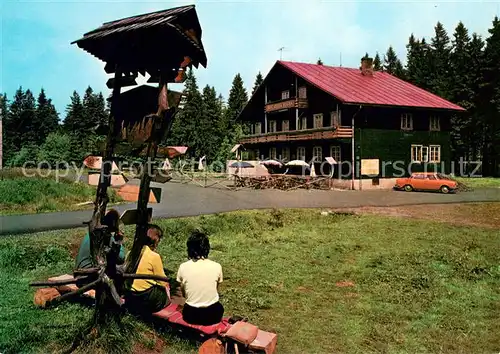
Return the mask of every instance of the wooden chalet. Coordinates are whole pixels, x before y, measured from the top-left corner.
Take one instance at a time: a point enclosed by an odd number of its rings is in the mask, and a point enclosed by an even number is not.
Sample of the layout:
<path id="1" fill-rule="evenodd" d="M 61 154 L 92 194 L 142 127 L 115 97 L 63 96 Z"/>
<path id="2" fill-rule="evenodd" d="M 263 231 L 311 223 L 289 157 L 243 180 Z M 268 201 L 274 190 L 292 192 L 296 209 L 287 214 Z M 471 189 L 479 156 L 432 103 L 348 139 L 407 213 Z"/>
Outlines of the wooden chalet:
<path id="1" fill-rule="evenodd" d="M 356 176 L 391 177 L 399 171 L 398 166 L 404 169 L 411 163 L 412 171 L 422 169 L 426 163 L 434 165 L 439 170 L 448 169 L 450 161 L 450 117 L 465 109 L 387 73 L 372 70 L 372 59 L 363 59 L 359 69 L 293 62 L 277 61 L 240 115 L 240 119 L 250 127 L 250 134 L 243 137 L 240 142 L 250 154 L 249 159 L 270 159 L 315 161 L 316 168 L 324 162 L 326 157 L 331 157 L 338 163 L 333 168 L 335 176 L 353 177 L 351 166 L 355 166 Z M 330 174 L 330 167 L 324 165 L 320 170 L 316 169 L 316 174 Z"/>

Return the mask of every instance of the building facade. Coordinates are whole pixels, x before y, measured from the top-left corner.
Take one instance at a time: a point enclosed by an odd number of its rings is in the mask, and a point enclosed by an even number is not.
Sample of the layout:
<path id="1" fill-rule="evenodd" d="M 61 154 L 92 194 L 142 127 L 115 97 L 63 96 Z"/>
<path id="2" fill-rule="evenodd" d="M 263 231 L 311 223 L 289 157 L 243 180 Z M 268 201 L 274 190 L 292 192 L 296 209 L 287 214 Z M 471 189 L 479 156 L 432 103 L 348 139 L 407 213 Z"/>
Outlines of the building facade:
<path id="1" fill-rule="evenodd" d="M 249 153 L 251 159 L 304 160 L 315 165 L 317 174 L 329 175 L 333 171 L 334 176 L 350 178 L 353 170 L 356 177 L 391 177 L 405 175 L 412 171 L 433 170 L 449 173 L 450 165 L 450 147 L 451 117 L 464 111 L 464 109 L 428 92 L 384 72 L 373 71 L 371 59 L 362 61 L 360 69 L 345 68 L 301 63 L 278 61 L 270 71 L 239 117 L 249 128 L 250 133 L 242 138 L 241 143 Z M 326 163 L 326 157 L 332 157 L 335 164 Z"/>

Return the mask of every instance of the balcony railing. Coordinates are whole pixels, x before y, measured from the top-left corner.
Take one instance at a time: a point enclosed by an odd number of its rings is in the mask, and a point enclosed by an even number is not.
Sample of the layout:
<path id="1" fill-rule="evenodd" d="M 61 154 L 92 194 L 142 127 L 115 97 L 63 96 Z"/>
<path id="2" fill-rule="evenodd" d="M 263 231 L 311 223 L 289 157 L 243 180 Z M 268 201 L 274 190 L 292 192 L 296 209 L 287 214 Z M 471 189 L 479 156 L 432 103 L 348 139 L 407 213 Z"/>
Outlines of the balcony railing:
<path id="1" fill-rule="evenodd" d="M 306 98 L 302 98 L 294 97 L 296 98 L 291 98 L 273 102 L 269 103 L 265 105 L 265 112 L 267 113 L 282 110 L 294 108 L 307 108 L 308 106 L 308 101 Z"/>
<path id="2" fill-rule="evenodd" d="M 251 144 L 273 142 L 303 141 L 304 140 L 317 140 L 341 138 L 352 138 L 353 131 L 351 126 L 340 126 L 336 128 L 332 127 L 289 131 L 274 132 L 265 134 L 251 135 L 244 136 L 241 140 L 241 144 Z"/>

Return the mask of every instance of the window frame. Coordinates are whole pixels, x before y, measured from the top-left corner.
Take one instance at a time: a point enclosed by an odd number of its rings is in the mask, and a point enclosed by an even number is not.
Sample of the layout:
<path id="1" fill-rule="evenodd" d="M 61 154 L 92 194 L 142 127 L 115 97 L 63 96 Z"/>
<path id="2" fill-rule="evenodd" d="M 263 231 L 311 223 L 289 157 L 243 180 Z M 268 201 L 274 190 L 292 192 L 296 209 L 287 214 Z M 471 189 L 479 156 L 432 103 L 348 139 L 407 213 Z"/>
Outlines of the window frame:
<path id="1" fill-rule="evenodd" d="M 289 131 L 289 120 L 283 120 L 282 123 L 282 131 Z M 285 123 L 286 121 L 286 125 Z"/>
<path id="2" fill-rule="evenodd" d="M 330 126 L 333 127 L 337 127 L 341 125 L 340 122 L 340 111 L 336 111 L 336 110 L 330 112 Z M 336 123 L 338 124 L 335 124 Z"/>
<path id="3" fill-rule="evenodd" d="M 269 150 L 269 158 L 275 160 L 277 159 L 277 148 L 275 147 L 270 147 Z"/>
<path id="4" fill-rule="evenodd" d="M 299 117 L 300 129 L 297 130 L 307 130 L 307 117 L 301 117 L 300 119 Z"/>
<path id="5" fill-rule="evenodd" d="M 412 163 L 421 163 L 423 150 L 423 145 L 417 144 L 411 144 L 410 157 Z M 416 154 L 414 154 L 414 149 L 416 149 Z"/>
<path id="6" fill-rule="evenodd" d="M 429 157 L 428 162 L 433 163 L 440 163 L 441 161 L 441 145 L 429 145 Z M 433 149 L 435 149 L 434 154 L 436 154 L 437 159 L 433 159 Z"/>
<path id="7" fill-rule="evenodd" d="M 284 100 L 289 99 L 290 97 L 290 90 L 283 90 L 281 93 L 281 99 Z"/>
<path id="8" fill-rule="evenodd" d="M 440 125 L 440 116 L 435 115 L 431 115 L 429 119 L 429 130 L 432 131 L 439 131 L 441 130 Z M 434 121 L 434 125 L 433 123 Z"/>
<path id="9" fill-rule="evenodd" d="M 313 160 L 316 161 L 321 162 L 323 158 L 323 150 L 322 146 L 313 146 Z M 319 154 L 315 153 L 318 151 L 319 151 Z"/>
<path id="10" fill-rule="evenodd" d="M 317 114 L 313 114 L 313 129 L 318 129 L 323 128 L 323 113 L 315 113 Z M 320 126 L 317 126 L 317 120 L 318 122 L 320 117 L 321 118 L 320 122 Z"/>
<path id="11" fill-rule="evenodd" d="M 270 120 L 269 123 L 269 133 L 273 133 L 277 132 L 277 121 L 275 120 Z"/>
<path id="12" fill-rule="evenodd" d="M 338 145 L 331 145 L 330 148 L 330 157 L 334 158 L 334 160 L 338 163 L 342 162 L 341 161 L 341 147 Z M 337 154 L 335 152 L 334 154 L 334 149 L 337 153 L 338 150 L 338 160 L 336 157 Z"/>
<path id="13" fill-rule="evenodd" d="M 414 130 L 413 129 L 413 114 L 411 113 L 402 113 L 401 116 L 401 121 L 400 126 L 401 124 L 401 130 L 408 131 Z"/>
<path id="14" fill-rule="evenodd" d="M 283 147 L 282 150 L 282 160 L 289 161 L 290 159 L 290 148 L 288 147 Z M 288 153 L 286 154 L 285 155 L 285 150 Z M 285 156 L 286 155 L 288 156 Z"/>
<path id="15" fill-rule="evenodd" d="M 258 123 L 255 123 L 255 133 L 253 134 L 262 134 L 262 125 L 259 121 Z M 257 128 L 258 126 L 258 130 Z"/>
<path id="16" fill-rule="evenodd" d="M 306 160 L 306 150 L 304 146 L 298 146 L 297 149 L 297 160 L 307 161 Z M 303 156 L 300 155 L 299 152 L 300 151 L 303 150 Z"/>
<path id="17" fill-rule="evenodd" d="M 307 87 L 305 86 L 300 86 L 298 89 L 298 96 L 299 98 L 303 98 L 303 99 L 307 98 Z"/>

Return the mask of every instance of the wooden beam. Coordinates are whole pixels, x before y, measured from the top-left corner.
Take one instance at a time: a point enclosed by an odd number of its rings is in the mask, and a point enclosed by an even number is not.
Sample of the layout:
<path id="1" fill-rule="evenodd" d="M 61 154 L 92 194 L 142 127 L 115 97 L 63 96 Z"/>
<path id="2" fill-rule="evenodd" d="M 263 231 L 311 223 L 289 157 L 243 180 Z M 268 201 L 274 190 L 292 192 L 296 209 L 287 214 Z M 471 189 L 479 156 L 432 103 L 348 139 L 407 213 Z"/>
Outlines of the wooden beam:
<path id="1" fill-rule="evenodd" d="M 122 87 L 134 86 L 138 84 L 137 83 L 135 79 L 137 78 L 137 74 L 134 75 L 124 76 L 120 78 L 119 77 L 118 84 L 121 88 Z M 106 85 L 109 89 L 113 89 L 115 85 L 116 80 L 115 78 L 111 78 L 107 81 Z"/>

